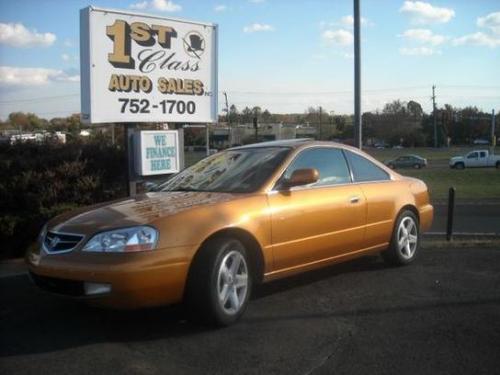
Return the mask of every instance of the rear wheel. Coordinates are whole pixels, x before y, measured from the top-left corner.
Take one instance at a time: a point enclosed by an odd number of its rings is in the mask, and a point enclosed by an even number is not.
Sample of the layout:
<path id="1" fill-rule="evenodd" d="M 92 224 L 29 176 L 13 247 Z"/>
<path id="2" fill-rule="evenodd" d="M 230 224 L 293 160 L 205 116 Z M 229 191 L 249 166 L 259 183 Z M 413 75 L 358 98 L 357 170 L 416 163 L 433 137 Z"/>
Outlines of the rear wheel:
<path id="1" fill-rule="evenodd" d="M 496 168 L 499 169 L 500 169 L 500 161 L 496 163 Z"/>
<path id="2" fill-rule="evenodd" d="M 415 164 L 414 165 L 415 170 L 416 169 L 420 169 L 421 167 L 421 165 L 417 163 Z"/>
<path id="3" fill-rule="evenodd" d="M 388 249 L 381 253 L 384 260 L 388 263 L 394 265 L 403 265 L 411 263 L 416 257 L 419 247 L 420 237 L 418 220 L 415 214 L 412 211 L 406 210 L 400 213 L 396 222 L 393 232 L 390 244 Z"/>
<path id="4" fill-rule="evenodd" d="M 455 163 L 455 168 L 458 169 L 464 169 L 465 167 L 464 163 L 457 163 L 456 165 Z"/>
<path id="5" fill-rule="evenodd" d="M 252 281 L 247 251 L 242 243 L 234 238 L 221 237 L 209 241 L 194 260 L 188 279 L 186 300 L 191 314 L 195 319 L 221 326 L 226 326 L 234 323 L 239 319 L 246 309 L 251 291 Z"/>

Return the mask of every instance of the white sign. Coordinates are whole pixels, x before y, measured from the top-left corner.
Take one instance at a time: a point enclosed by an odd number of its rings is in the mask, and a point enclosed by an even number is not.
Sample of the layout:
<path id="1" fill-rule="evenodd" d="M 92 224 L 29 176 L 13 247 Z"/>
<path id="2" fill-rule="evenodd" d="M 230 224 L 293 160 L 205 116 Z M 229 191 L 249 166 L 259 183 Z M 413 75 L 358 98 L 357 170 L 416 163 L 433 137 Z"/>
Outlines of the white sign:
<path id="1" fill-rule="evenodd" d="M 89 7 L 80 10 L 81 117 L 84 123 L 130 122 L 159 122 L 212 123 L 217 121 L 217 25 L 111 10 Z"/>
<path id="2" fill-rule="evenodd" d="M 179 138 L 178 131 L 172 130 L 168 131 L 140 131 L 134 134 L 135 162 L 135 169 L 137 174 L 141 176 L 145 176 L 176 173 L 180 171 Z"/>

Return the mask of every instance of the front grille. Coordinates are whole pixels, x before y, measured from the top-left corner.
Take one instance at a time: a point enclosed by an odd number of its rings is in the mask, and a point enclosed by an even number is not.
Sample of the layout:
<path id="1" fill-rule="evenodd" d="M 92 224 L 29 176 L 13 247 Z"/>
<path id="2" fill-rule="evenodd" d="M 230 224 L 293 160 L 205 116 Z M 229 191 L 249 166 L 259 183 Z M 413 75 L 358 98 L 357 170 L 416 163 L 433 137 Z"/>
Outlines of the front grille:
<path id="1" fill-rule="evenodd" d="M 53 232 L 48 231 L 44 239 L 44 249 L 49 253 L 55 253 L 66 252 L 70 251 L 76 247 L 80 242 L 84 236 L 75 234 L 65 234 Z"/>
<path id="2" fill-rule="evenodd" d="M 85 296 L 84 290 L 84 286 L 82 281 L 69 280 L 49 277 L 37 275 L 31 272 L 30 271 L 30 276 L 33 282 L 40 288 L 51 292 L 74 297 L 81 296 Z"/>

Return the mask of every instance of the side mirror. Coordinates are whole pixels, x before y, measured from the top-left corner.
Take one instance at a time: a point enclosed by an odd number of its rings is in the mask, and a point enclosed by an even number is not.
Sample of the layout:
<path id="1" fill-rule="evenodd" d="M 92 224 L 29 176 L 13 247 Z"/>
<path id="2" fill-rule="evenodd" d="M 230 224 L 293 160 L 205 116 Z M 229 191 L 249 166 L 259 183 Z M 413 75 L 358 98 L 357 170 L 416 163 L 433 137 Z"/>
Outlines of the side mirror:
<path id="1" fill-rule="evenodd" d="M 293 172 L 290 178 L 286 180 L 284 184 L 286 188 L 290 188 L 294 186 L 300 186 L 314 183 L 318 181 L 319 177 L 319 173 L 317 169 L 311 168 L 305 169 L 298 169 Z"/>

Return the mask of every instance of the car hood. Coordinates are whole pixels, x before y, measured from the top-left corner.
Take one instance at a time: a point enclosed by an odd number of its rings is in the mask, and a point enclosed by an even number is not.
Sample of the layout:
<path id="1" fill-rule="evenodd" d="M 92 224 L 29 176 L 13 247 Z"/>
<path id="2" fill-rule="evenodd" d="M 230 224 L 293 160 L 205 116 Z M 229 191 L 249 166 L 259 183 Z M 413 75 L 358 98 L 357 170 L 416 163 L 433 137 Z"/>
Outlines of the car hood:
<path id="1" fill-rule="evenodd" d="M 60 215 L 55 218 L 48 223 L 48 230 L 64 233 L 76 233 L 86 235 L 115 228 L 149 224 L 162 217 L 173 215 L 183 211 L 206 205 L 225 202 L 241 196 L 242 194 L 207 192 L 158 192 L 139 195 L 134 198 L 128 198 L 83 208 Z"/>

